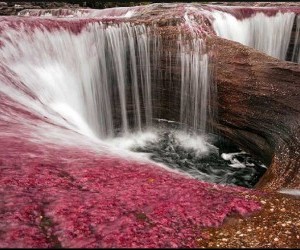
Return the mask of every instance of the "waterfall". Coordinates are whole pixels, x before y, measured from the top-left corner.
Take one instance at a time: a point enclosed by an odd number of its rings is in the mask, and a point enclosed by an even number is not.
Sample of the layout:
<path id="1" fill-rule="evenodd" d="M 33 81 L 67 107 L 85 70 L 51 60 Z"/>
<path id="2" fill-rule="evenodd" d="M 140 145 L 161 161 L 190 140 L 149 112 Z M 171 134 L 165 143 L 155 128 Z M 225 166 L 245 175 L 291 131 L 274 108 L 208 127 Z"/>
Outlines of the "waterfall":
<path id="1" fill-rule="evenodd" d="M 156 82 L 161 80 L 160 65 L 163 56 L 160 38 L 156 35 L 150 35 L 151 29 L 143 25 L 133 25 L 129 23 L 113 24 L 108 25 L 101 22 L 91 22 L 82 27 L 80 31 L 75 33 L 70 30 L 67 25 L 62 25 L 57 29 L 49 30 L 43 22 L 32 30 L 27 25 L 21 25 L 17 29 L 9 29 L 1 38 L 0 43 L 5 44 L 1 48 L 2 62 L 17 74 L 22 82 L 45 107 L 57 113 L 79 132 L 88 136 L 104 138 L 113 137 L 118 133 L 126 134 L 132 131 L 138 131 L 152 126 L 153 113 L 152 96 L 153 87 L 160 88 Z M 179 38 L 180 49 L 181 85 L 181 100 L 180 121 L 188 127 L 198 130 L 205 131 L 206 125 L 209 88 L 208 69 L 208 58 L 204 52 L 204 42 L 196 37 L 188 46 L 183 39 Z M 166 59 L 169 63 L 169 72 L 165 77 L 172 81 L 172 55 L 168 52 Z M 172 108 L 174 101 L 167 104 Z"/>
<path id="2" fill-rule="evenodd" d="M 133 117 L 132 127 L 138 130 L 142 130 L 142 122 L 147 127 L 151 126 L 152 119 L 151 86 L 151 67 L 150 63 L 151 53 L 156 53 L 160 48 L 156 45 L 154 49 L 150 48 L 149 30 L 143 25 L 134 26 L 127 23 L 108 25 L 98 22 L 88 24 L 77 35 L 62 25 L 58 30 L 50 30 L 41 25 L 32 31 L 25 25 L 21 25 L 18 30 L 8 29 L 0 39 L 0 43 L 5 44 L 1 48 L 1 61 L 14 71 L 37 99 L 45 106 L 52 109 L 74 126 L 79 132 L 89 136 L 106 137 L 113 137 L 116 129 L 120 129 L 124 133 L 129 133 L 130 118 Z M 134 113 L 130 114 L 128 106 Z M 16 93 L 15 98 L 19 99 Z"/>
<path id="3" fill-rule="evenodd" d="M 193 128 L 194 131 L 199 130 L 202 132 L 206 132 L 206 128 L 207 122 L 210 88 L 208 62 L 208 56 L 205 50 L 204 41 L 199 38 L 194 38 L 190 44 L 186 44 L 184 40 L 181 36 L 179 39 L 179 48 L 181 67 L 181 95 L 180 118 L 181 123 L 185 126 Z"/>
<path id="4" fill-rule="evenodd" d="M 283 13 L 279 12 L 273 16 L 268 16 L 260 11 L 251 17 L 240 20 L 228 13 L 219 11 L 213 11 L 212 13 L 213 19 L 213 27 L 218 36 L 241 43 L 254 48 L 278 59 L 285 60 L 288 48 L 295 15 L 296 14 L 291 12 Z"/>
<path id="5" fill-rule="evenodd" d="M 300 15 L 297 15 L 296 22 L 296 29 L 294 45 L 292 57 L 292 61 L 295 62 L 300 63 Z"/>

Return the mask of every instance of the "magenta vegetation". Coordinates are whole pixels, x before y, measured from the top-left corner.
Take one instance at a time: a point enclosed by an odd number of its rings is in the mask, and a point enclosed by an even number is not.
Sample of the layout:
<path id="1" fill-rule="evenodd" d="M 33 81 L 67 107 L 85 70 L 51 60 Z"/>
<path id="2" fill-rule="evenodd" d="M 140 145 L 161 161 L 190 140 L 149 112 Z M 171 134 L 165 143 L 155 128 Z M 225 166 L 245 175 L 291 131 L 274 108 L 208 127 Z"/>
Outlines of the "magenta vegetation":
<path id="1" fill-rule="evenodd" d="M 201 228 L 219 226 L 227 216 L 235 213 L 246 215 L 261 208 L 258 203 L 246 198 L 250 190 L 234 187 L 226 187 L 200 182 L 175 173 L 168 172 L 160 167 L 101 155 L 75 146 L 61 146 L 48 143 L 43 145 L 29 140 L 30 132 L 25 130 L 25 126 L 1 119 L 0 166 L 0 211 L 1 215 L 0 226 L 0 247 L 139 247 L 195 247 L 197 237 L 201 237 Z M 31 115 L 20 108 L 12 108 L 10 99 L 1 97 L 1 112 L 14 113 L 26 119 L 30 119 Z"/>

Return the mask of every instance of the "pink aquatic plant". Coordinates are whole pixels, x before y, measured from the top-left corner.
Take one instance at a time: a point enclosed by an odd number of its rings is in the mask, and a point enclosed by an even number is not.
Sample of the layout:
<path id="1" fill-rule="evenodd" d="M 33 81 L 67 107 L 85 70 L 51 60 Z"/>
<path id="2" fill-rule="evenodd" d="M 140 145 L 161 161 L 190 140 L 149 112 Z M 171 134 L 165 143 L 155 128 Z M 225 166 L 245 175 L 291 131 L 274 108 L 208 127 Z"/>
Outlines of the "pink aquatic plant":
<path id="1" fill-rule="evenodd" d="M 1 198 L 0 247 L 53 247 L 59 245 L 63 247 L 195 247 L 196 239 L 200 234 L 203 227 L 219 226 L 227 216 L 233 213 L 244 215 L 259 209 L 258 203 L 245 198 L 246 189 L 235 187 L 225 187 L 202 182 L 144 163 L 138 163 L 120 158 L 114 158 L 95 154 L 86 150 L 70 147 L 53 147 L 53 145 L 40 145 L 24 140 L 20 140 L 17 136 L 9 135 L 2 139 L 0 145 L 1 173 L 0 177 L 1 191 Z M 6 131 L 13 130 L 6 127 Z M 2 121 L 1 128 L 5 127 Z"/>

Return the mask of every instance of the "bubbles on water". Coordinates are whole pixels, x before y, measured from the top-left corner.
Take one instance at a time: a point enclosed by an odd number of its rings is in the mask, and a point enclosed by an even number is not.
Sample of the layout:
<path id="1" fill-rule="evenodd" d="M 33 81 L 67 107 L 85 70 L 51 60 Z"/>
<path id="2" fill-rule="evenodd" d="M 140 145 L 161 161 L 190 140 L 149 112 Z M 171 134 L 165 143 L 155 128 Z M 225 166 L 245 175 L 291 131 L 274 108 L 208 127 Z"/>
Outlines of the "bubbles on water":
<path id="1" fill-rule="evenodd" d="M 150 142 L 154 143 L 159 140 L 158 139 L 158 134 L 153 131 L 147 130 L 149 131 L 132 133 L 119 137 L 115 137 L 106 141 L 111 145 L 120 148 L 129 150 L 134 147 L 144 147 Z"/>
<path id="2" fill-rule="evenodd" d="M 207 136 L 199 135 L 168 127 L 159 127 L 161 128 L 130 134 L 109 140 L 110 145 L 120 148 L 130 150 L 136 152 L 142 156 L 164 165 L 170 169 L 185 173 L 197 179 L 204 181 L 222 184 L 226 184 L 242 186 L 250 188 L 254 186 L 266 169 L 258 160 L 253 159 L 251 155 L 243 151 L 228 153 L 228 148 L 220 146 L 213 135 Z"/>

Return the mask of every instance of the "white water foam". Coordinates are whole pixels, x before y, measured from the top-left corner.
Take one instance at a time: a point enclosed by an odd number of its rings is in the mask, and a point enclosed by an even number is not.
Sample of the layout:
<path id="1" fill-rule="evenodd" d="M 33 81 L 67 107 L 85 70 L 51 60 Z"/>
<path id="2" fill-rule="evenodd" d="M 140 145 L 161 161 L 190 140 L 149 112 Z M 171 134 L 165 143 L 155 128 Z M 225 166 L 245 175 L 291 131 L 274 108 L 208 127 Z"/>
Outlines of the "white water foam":
<path id="1" fill-rule="evenodd" d="M 238 152 L 234 153 L 222 153 L 221 156 L 224 160 L 229 161 L 232 163 L 228 165 L 234 168 L 245 168 L 246 166 L 245 164 L 240 162 L 240 161 L 233 157 L 244 153 L 246 152 Z M 251 166 L 255 166 L 253 165 L 255 164 L 251 165 Z M 250 165 L 248 164 L 247 164 L 248 166 Z"/>
<path id="2" fill-rule="evenodd" d="M 135 147 L 144 147 L 147 143 L 152 142 L 156 142 L 158 139 L 158 135 L 156 132 L 148 130 L 148 131 L 132 133 L 126 135 L 121 137 L 116 137 L 108 140 L 107 143 L 114 146 L 125 149 L 129 150 Z"/>
<path id="3" fill-rule="evenodd" d="M 218 150 L 216 147 L 208 143 L 206 139 L 203 135 L 188 134 L 182 131 L 179 131 L 174 134 L 175 137 L 183 148 L 190 150 L 192 149 L 197 157 L 209 155 L 212 152 L 217 152 Z"/>

